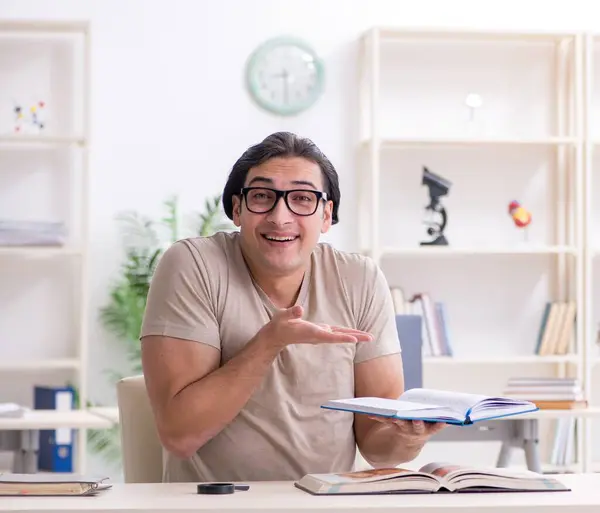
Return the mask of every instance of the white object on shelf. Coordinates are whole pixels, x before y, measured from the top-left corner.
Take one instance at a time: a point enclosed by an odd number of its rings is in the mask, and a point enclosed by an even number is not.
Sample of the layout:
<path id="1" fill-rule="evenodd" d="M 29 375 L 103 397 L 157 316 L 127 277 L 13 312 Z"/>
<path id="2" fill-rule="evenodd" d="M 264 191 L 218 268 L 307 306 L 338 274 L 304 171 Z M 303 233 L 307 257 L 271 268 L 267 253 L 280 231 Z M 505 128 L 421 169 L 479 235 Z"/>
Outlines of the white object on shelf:
<path id="1" fill-rule="evenodd" d="M 28 409 L 18 404 L 9 402 L 10 403 L 0 403 L 0 418 L 19 418 L 23 417 L 25 413 Z"/>

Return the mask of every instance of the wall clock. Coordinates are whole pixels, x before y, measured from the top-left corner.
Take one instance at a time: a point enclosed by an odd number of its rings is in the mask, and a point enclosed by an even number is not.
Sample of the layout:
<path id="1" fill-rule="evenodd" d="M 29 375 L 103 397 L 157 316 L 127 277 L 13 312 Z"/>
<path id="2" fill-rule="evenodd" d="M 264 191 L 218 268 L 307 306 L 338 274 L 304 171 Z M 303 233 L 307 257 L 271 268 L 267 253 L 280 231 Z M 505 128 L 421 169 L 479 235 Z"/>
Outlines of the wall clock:
<path id="1" fill-rule="evenodd" d="M 283 36 L 271 39 L 263 43 L 251 54 L 246 67 L 246 81 L 250 95 L 259 106 L 270 112 L 280 115 L 288 116 L 297 114 L 311 107 L 322 94 L 324 85 L 324 66 L 322 61 L 313 49 L 305 42 L 296 38 Z"/>

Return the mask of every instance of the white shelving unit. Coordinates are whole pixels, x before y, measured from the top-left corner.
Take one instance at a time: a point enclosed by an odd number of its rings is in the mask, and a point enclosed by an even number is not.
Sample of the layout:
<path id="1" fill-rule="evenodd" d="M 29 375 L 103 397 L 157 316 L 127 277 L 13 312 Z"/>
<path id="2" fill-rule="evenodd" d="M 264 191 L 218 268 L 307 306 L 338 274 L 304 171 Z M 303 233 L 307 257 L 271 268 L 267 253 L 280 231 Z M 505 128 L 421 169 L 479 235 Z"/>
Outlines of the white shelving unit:
<path id="1" fill-rule="evenodd" d="M 587 400 L 592 404 L 592 374 L 600 360 L 591 350 L 595 333 L 589 312 L 593 293 L 588 286 L 591 271 L 590 240 L 590 212 L 591 146 L 586 120 L 591 101 L 585 101 L 591 59 L 585 59 L 585 48 L 600 41 L 579 33 L 532 33 L 402 29 L 375 27 L 361 37 L 359 64 L 359 173 L 357 177 L 360 251 L 373 257 L 381 266 L 391 286 L 404 288 L 407 296 L 428 291 L 447 305 L 455 357 L 425 357 L 425 384 L 501 393 L 507 378 L 516 375 L 574 375 L 581 380 Z M 567 355 L 536 356 L 534 349 L 546 301 L 575 299 L 577 308 L 575 341 Z M 452 183 L 448 195 L 440 198 L 450 217 L 446 232 L 449 246 L 420 246 L 428 238 L 422 222 L 428 198 L 427 189 L 421 182 L 423 166 Z M 592 468 L 592 432 L 582 419 L 578 419 L 576 442 L 576 465 L 568 467 L 586 471 Z M 512 224 L 507 208 L 511 200 L 518 200 L 533 213 L 528 238 Z M 470 94 L 479 94 L 483 104 L 473 112 L 463 101 Z"/>
<path id="2" fill-rule="evenodd" d="M 70 381 L 77 386 L 81 405 L 85 405 L 88 397 L 87 387 L 89 310 L 88 251 L 89 144 L 90 32 L 88 22 L 10 21 L 0 19 L 0 71 L 3 77 L 0 83 L 0 220 L 39 221 L 59 221 L 66 224 L 67 234 L 65 244 L 17 246 L 6 243 L 0 244 L 0 336 L 3 340 L 0 349 L 0 400 L 17 401 L 27 404 L 33 402 L 33 384 L 61 386 Z M 29 106 L 43 100 L 43 129 L 35 131 L 30 124 L 15 132 L 14 105 L 21 105 L 27 117 Z M 86 432 L 82 429 L 77 432 L 74 464 L 76 471 L 84 471 L 86 462 Z"/>

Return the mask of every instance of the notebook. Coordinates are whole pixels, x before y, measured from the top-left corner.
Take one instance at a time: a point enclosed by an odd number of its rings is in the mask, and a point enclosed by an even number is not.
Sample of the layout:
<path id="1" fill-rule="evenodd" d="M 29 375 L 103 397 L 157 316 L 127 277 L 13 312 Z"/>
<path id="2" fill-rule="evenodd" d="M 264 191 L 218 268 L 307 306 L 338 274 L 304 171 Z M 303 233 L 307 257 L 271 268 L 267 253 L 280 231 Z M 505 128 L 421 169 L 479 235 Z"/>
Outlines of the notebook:
<path id="1" fill-rule="evenodd" d="M 99 478 L 69 473 L 41 473 L 31 474 L 9 473 L 0 473 L 0 496 L 76 496 L 93 495 L 103 490 L 109 489 L 112 485 L 106 482 L 109 478 Z"/>
<path id="2" fill-rule="evenodd" d="M 397 399 L 392 399 L 373 397 L 363 397 L 331 400 L 322 405 L 324 409 L 348 411 L 349 412 L 409 420 L 421 420 L 431 422 L 441 422 L 458 425 L 468 425 L 480 421 L 484 421 L 536 411 L 539 409 L 535 404 L 529 401 L 504 397 L 495 397 L 451 391 L 420 388 L 414 388 L 405 392 Z"/>

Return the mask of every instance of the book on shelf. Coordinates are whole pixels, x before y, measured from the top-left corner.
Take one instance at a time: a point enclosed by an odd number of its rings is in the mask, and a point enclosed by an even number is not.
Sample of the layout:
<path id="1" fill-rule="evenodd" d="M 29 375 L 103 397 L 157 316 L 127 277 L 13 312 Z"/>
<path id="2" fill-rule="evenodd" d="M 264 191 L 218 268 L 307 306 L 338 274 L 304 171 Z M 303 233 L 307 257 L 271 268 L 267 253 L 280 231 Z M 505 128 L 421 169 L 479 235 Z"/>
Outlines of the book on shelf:
<path id="1" fill-rule="evenodd" d="M 92 495 L 112 487 L 107 478 L 80 475 L 73 473 L 35 473 L 31 474 L 11 473 L 0 473 L 0 496 L 73 496 Z"/>
<path id="2" fill-rule="evenodd" d="M 552 446 L 551 459 L 551 464 L 558 467 L 572 464 L 576 462 L 575 451 L 575 443 L 576 423 L 577 419 L 574 417 L 556 419 L 555 424 L 554 440 Z"/>
<path id="3" fill-rule="evenodd" d="M 529 471 L 524 471 L 501 468 L 476 468 L 439 462 L 431 462 L 415 470 L 400 468 L 383 468 L 353 471 L 344 473 L 308 474 L 293 483 L 296 487 L 313 495 L 405 494 L 416 493 L 474 493 L 497 492 L 530 492 L 571 491 L 568 487 L 558 479 Z"/>
<path id="4" fill-rule="evenodd" d="M 397 399 L 373 397 L 357 397 L 345 399 L 335 399 L 327 401 L 321 408 L 406 420 L 423 420 L 429 422 L 440 422 L 457 425 L 468 425 L 476 422 L 532 412 L 538 409 L 531 401 L 501 397 L 496 397 L 452 391 L 418 388 L 414 388 L 405 392 Z"/>
<path id="5" fill-rule="evenodd" d="M 546 303 L 542 316 L 535 352 L 538 356 L 561 355 L 565 355 L 569 353 L 573 345 L 573 341 L 575 329 L 576 311 L 576 303 L 573 299 L 566 301 L 554 301 Z"/>
<path id="6" fill-rule="evenodd" d="M 509 379 L 503 392 L 507 396 L 512 398 L 531 401 L 541 409 L 570 409 L 583 408 L 587 407 L 587 402 L 584 398 L 582 389 L 578 379 L 570 377 L 563 378 L 557 377 L 514 377 Z"/>
<path id="7" fill-rule="evenodd" d="M 422 334 L 423 342 L 423 356 L 452 356 L 453 354 L 447 312 L 445 305 L 443 302 L 433 300 L 430 294 L 426 293 L 421 293 L 413 295 L 410 299 L 406 299 L 404 292 L 400 287 L 391 287 L 390 289 L 395 310 L 396 315 L 417 315 L 421 316 L 423 324 Z"/>

